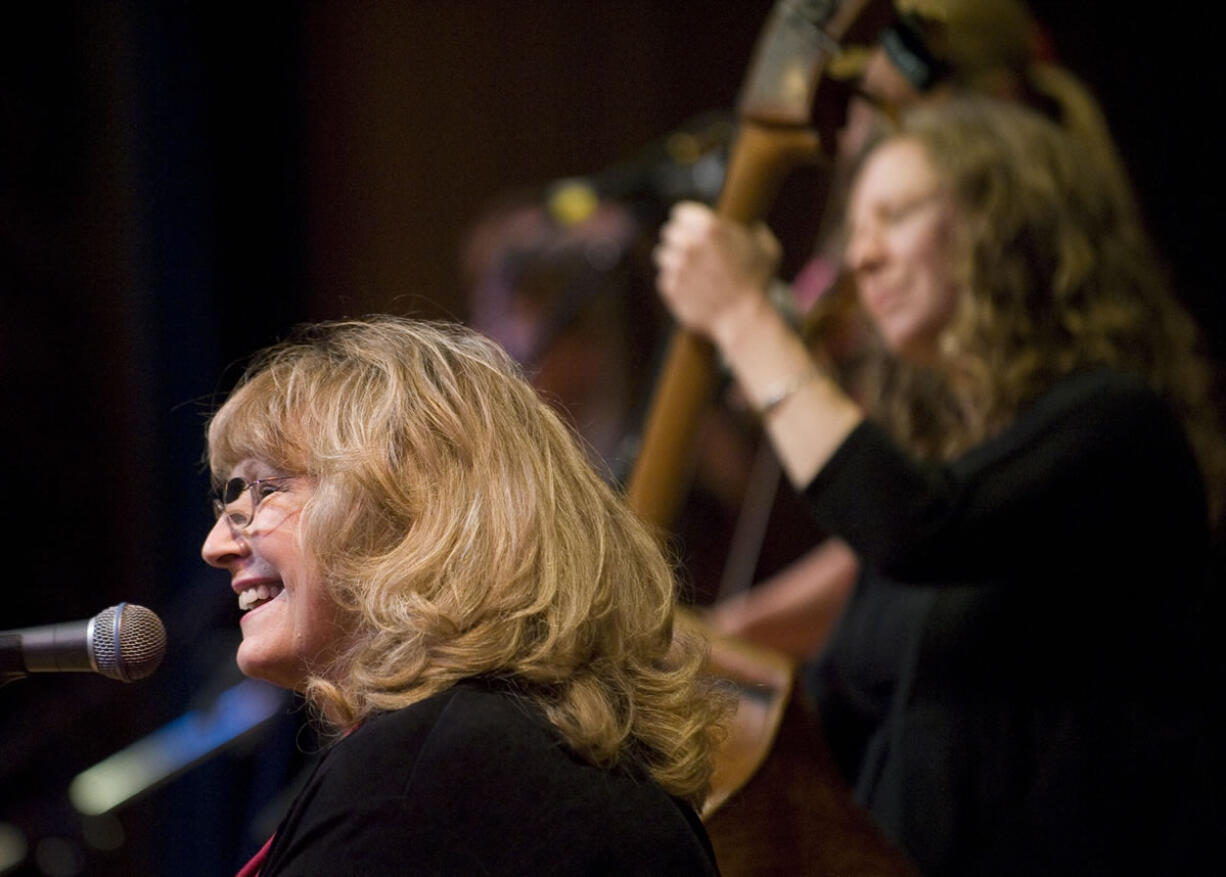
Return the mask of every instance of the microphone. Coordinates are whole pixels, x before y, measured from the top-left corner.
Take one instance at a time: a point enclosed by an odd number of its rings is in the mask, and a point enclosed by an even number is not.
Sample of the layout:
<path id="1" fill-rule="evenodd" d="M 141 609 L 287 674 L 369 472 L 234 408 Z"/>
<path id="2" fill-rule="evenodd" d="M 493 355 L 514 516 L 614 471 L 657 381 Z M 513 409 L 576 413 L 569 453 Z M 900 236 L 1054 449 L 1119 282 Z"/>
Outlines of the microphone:
<path id="1" fill-rule="evenodd" d="M 161 663 L 166 649 L 166 634 L 161 618 L 145 607 L 124 602 L 104 610 L 92 618 L 80 621 L 0 632 L 0 677 L 18 677 L 33 673 L 56 672 L 93 672 L 124 682 L 145 678 L 153 673 Z"/>

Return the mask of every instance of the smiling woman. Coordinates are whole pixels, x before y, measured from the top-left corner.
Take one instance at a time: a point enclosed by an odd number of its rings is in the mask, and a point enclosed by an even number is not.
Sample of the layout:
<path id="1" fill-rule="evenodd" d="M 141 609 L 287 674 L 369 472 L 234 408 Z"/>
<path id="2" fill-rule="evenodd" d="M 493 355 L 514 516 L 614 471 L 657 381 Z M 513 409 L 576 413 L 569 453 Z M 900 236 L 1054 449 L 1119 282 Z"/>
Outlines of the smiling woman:
<path id="1" fill-rule="evenodd" d="M 851 197 L 848 219 L 850 230 L 845 261 L 855 278 L 859 299 L 891 351 L 917 359 L 934 360 L 937 338 L 948 322 L 957 304 L 959 291 L 953 269 L 954 200 L 942 184 L 919 142 L 904 140 L 886 145 L 874 153 L 862 171 Z"/>
<path id="2" fill-rule="evenodd" d="M 218 518 L 203 546 L 204 560 L 228 571 L 244 612 L 238 662 L 244 673 L 304 692 L 331 724 L 347 733 L 327 755 L 275 835 L 260 874 L 305 873 L 715 873 L 714 859 L 695 810 L 706 793 L 724 700 L 699 679 L 702 644 L 673 630 L 674 586 L 671 571 L 656 542 L 592 468 L 571 434 L 495 345 L 460 327 L 378 318 L 304 328 L 297 338 L 264 353 L 209 425 L 210 465 L 219 484 Z"/>
<path id="3" fill-rule="evenodd" d="M 243 638 L 236 659 L 243 674 L 291 689 L 302 688 L 314 668 L 328 665 L 344 638 L 344 629 L 334 605 L 327 597 L 314 561 L 303 550 L 298 531 L 302 510 L 313 491 L 308 479 L 269 474 L 267 465 L 251 458 L 236 465 L 215 502 L 219 517 L 205 542 L 201 553 L 208 564 L 229 570 L 242 615 Z"/>
<path id="4" fill-rule="evenodd" d="M 1223 687 L 1202 608 L 1209 597 L 1207 509 L 1217 511 L 1223 472 L 1220 435 L 1195 328 L 1164 282 L 1123 179 L 1075 138 L 1030 110 L 961 97 L 912 111 L 863 161 L 850 194 L 847 263 L 864 313 L 880 341 L 871 351 L 903 376 L 924 375 L 923 394 L 904 379 L 853 399 L 827 375 L 765 296 L 772 266 L 763 231 L 732 226 L 696 204 L 678 206 L 657 250 L 660 292 L 685 326 L 712 339 L 759 410 L 782 463 L 825 529 L 843 539 L 859 559 L 858 581 L 824 652 L 807 676 L 829 743 L 859 799 L 927 874 L 1197 873 L 1222 811 L 1223 784 L 1215 730 Z M 923 442 L 908 425 L 927 421 Z"/>

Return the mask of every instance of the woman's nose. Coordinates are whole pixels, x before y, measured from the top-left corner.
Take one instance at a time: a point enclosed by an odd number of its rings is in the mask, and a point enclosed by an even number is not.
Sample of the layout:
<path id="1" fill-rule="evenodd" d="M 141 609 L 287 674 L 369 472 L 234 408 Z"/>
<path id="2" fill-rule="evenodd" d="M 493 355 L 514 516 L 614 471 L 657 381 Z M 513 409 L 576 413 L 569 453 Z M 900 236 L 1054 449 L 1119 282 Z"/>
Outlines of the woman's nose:
<path id="1" fill-rule="evenodd" d="M 870 226 L 861 226 L 852 232 L 845 253 L 845 262 L 848 269 L 854 274 L 860 274 L 872 270 L 881 263 L 884 254 L 880 230 Z"/>
<path id="2" fill-rule="evenodd" d="M 236 559 L 243 557 L 249 550 L 246 540 L 238 534 L 225 515 L 220 515 L 207 535 L 201 550 L 202 559 L 211 566 L 224 568 Z"/>

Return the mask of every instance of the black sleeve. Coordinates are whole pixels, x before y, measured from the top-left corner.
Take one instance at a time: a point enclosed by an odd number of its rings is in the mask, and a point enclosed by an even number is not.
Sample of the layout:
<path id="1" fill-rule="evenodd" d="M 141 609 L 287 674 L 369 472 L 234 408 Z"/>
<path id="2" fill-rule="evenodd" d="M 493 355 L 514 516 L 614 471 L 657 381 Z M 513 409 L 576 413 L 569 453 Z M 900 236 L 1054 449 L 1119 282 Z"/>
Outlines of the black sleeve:
<path id="1" fill-rule="evenodd" d="M 1166 405 L 1141 382 L 1109 372 L 1097 372 L 1069 379 L 1042 398 L 1006 432 L 946 466 L 927 466 L 906 455 L 876 425 L 866 422 L 852 433 L 806 490 L 819 521 L 848 541 L 865 561 L 896 580 L 917 583 L 1004 583 L 1041 578 L 1065 579 L 1160 572 L 1164 555 L 1196 543 L 1205 533 L 1203 496 L 1198 470 L 1179 423 Z"/>

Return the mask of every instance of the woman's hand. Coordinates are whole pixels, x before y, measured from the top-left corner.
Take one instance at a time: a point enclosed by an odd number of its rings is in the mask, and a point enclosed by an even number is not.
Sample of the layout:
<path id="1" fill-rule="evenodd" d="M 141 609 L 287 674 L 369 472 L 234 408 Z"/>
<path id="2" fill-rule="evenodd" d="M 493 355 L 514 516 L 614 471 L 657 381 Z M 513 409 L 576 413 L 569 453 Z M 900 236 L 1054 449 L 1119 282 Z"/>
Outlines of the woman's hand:
<path id="1" fill-rule="evenodd" d="M 657 287 L 675 318 L 688 329 L 712 339 L 721 346 L 735 328 L 740 315 L 761 302 L 778 265 L 781 252 L 779 243 L 765 226 L 759 225 L 751 229 L 721 218 L 706 206 L 693 202 L 683 202 L 676 205 L 661 233 L 661 241 L 654 254 L 658 270 Z"/>
<path id="2" fill-rule="evenodd" d="M 764 415 L 775 450 L 794 485 L 804 488 L 862 418 L 859 408 L 832 382 L 818 371 L 802 341 L 768 300 L 766 289 L 779 259 L 780 245 L 762 225 L 750 230 L 720 218 L 703 205 L 687 202 L 675 206 L 655 254 L 659 273 L 656 285 L 681 325 L 715 342 L 753 407 Z"/>

